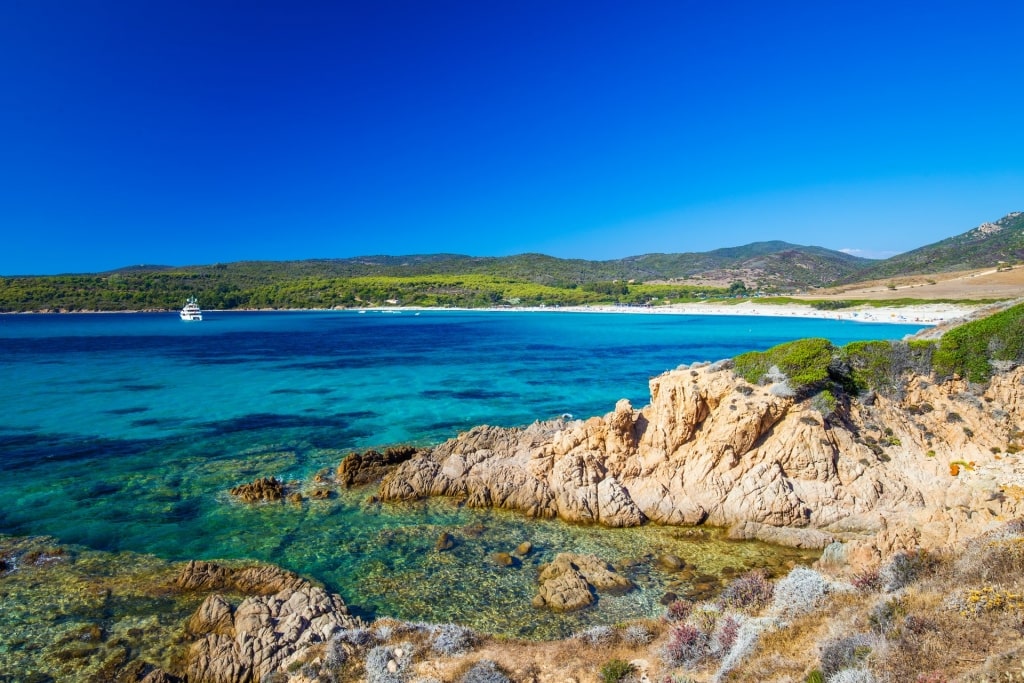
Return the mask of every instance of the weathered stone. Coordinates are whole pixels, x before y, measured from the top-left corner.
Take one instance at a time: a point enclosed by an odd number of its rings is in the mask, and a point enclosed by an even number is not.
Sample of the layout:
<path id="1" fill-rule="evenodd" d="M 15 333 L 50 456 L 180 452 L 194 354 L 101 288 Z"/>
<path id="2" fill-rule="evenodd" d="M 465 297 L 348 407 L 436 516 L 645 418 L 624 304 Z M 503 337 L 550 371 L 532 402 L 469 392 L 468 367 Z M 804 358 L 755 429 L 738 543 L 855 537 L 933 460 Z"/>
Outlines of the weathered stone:
<path id="1" fill-rule="evenodd" d="M 539 591 L 531 603 L 536 607 L 547 607 L 556 611 L 571 611 L 585 607 L 593 603 L 595 598 L 591 587 L 576 568 L 565 565 L 556 565 L 552 562 L 541 575 Z"/>
<path id="2" fill-rule="evenodd" d="M 498 566 L 510 567 L 515 565 L 519 561 L 510 554 L 506 552 L 496 552 L 491 555 L 491 561 Z"/>
<path id="3" fill-rule="evenodd" d="M 658 557 L 658 564 L 660 567 L 669 571 L 678 571 L 685 568 L 685 562 L 677 556 L 672 554 L 663 554 Z"/>
<path id="4" fill-rule="evenodd" d="M 531 542 L 527 541 L 519 544 L 514 552 L 515 555 L 521 557 L 525 557 L 529 555 L 533 550 L 533 546 Z"/>
<path id="5" fill-rule="evenodd" d="M 246 598 L 233 610 L 224 598 L 218 595 L 210 595 L 191 618 L 187 630 L 195 638 L 186 657 L 186 670 L 190 683 L 240 683 L 257 680 L 279 668 L 292 655 L 316 643 L 326 642 L 338 630 L 359 627 L 363 622 L 347 614 L 346 606 L 339 596 L 333 595 L 289 572 L 266 566 L 232 569 L 208 563 L 192 562 L 179 577 L 178 586 L 228 587 L 241 593 L 257 593 Z M 276 588 L 276 593 L 261 592 Z"/>
<path id="6" fill-rule="evenodd" d="M 214 633 L 227 635 L 233 632 L 234 628 L 233 612 L 230 604 L 220 594 L 210 594 L 189 620 L 186 630 L 192 634 L 207 634 Z"/>
<path id="7" fill-rule="evenodd" d="M 439 536 L 435 544 L 435 549 L 439 552 L 450 550 L 455 546 L 456 542 L 453 536 L 447 532 L 442 532 Z"/>
<path id="8" fill-rule="evenodd" d="M 166 672 L 161 669 L 157 668 L 152 670 L 141 679 L 141 683 L 181 683 L 181 679 Z"/>
<path id="9" fill-rule="evenodd" d="M 396 446 L 385 449 L 384 454 L 372 449 L 362 453 L 352 452 L 342 461 L 337 470 L 337 480 L 346 488 L 378 482 L 382 477 L 401 463 L 414 456 L 417 452 L 416 448 L 409 446 Z"/>
<path id="10" fill-rule="evenodd" d="M 230 494 L 248 503 L 282 500 L 285 490 L 284 483 L 280 480 L 272 477 L 264 477 L 249 483 L 230 488 Z"/>
<path id="11" fill-rule="evenodd" d="M 561 553 L 550 563 L 544 566 L 539 576 L 540 586 L 538 594 L 533 601 L 534 606 L 541 607 L 545 606 L 558 611 L 570 611 L 592 604 L 595 598 L 593 593 L 597 590 L 614 594 L 625 592 L 633 588 L 633 583 L 627 578 L 616 573 L 603 561 L 593 555 L 584 555 Z"/>

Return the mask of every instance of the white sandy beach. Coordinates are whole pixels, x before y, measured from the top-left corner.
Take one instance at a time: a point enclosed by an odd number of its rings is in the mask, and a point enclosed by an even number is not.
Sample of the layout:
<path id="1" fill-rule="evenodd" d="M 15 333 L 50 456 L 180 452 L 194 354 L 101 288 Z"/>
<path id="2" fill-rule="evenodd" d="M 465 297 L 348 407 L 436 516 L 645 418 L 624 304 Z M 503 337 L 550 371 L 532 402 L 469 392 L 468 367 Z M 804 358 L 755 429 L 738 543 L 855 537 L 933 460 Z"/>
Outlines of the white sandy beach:
<path id="1" fill-rule="evenodd" d="M 359 309 L 333 309 L 392 313 L 453 310 L 502 312 L 554 312 L 659 315 L 714 315 L 817 318 L 882 323 L 936 325 L 968 316 L 984 307 L 952 304 L 922 304 L 906 306 L 878 307 L 868 305 L 832 310 L 820 310 L 807 305 L 791 304 L 769 304 L 746 301 L 738 304 L 707 303 L 672 304 L 653 307 L 618 305 L 559 306 L 537 307 L 449 308 L 390 306 Z M 209 309 L 218 313 L 265 311 L 306 311 L 331 309 L 306 309 L 242 308 L 226 310 Z M 115 313 L 170 313 L 175 311 L 143 310 L 124 311 L 79 311 L 64 313 L 69 315 Z M 15 313 L 0 313 L 4 315 L 49 313 L 53 311 L 31 311 Z"/>
<path id="2" fill-rule="evenodd" d="M 657 315 L 714 315 L 816 318 L 878 323 L 935 325 L 967 316 L 980 307 L 951 304 L 925 304 L 895 307 L 876 307 L 868 305 L 832 310 L 821 310 L 808 306 L 796 304 L 767 304 L 748 301 L 739 304 L 699 303 L 674 304 L 653 307 L 633 306 L 599 305 L 588 306 L 489 308 L 483 309 L 439 309 L 408 307 L 399 307 L 380 309 L 367 309 L 374 311 L 384 310 L 401 311 L 453 310 L 547 312 L 610 313 Z"/>

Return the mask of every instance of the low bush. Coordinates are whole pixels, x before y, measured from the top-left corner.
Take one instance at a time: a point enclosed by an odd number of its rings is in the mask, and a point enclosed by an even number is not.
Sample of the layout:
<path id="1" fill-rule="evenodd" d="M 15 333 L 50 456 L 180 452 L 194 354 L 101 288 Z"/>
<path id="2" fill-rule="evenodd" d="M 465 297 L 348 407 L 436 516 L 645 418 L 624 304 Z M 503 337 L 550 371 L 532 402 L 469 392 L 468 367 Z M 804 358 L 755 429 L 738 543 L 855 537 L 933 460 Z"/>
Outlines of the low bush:
<path id="1" fill-rule="evenodd" d="M 713 656 L 722 657 L 730 651 L 736 643 L 742 623 L 739 617 L 733 614 L 728 614 L 719 620 L 711 641 L 710 649 Z"/>
<path id="2" fill-rule="evenodd" d="M 337 636 L 334 636 L 327 644 L 325 651 L 325 663 L 330 667 L 341 667 L 348 659 L 348 653 L 344 646 L 345 641 Z"/>
<path id="3" fill-rule="evenodd" d="M 464 654 L 472 649 L 476 642 L 476 635 L 471 629 L 454 624 L 446 624 L 436 627 L 430 638 L 430 646 L 433 651 L 444 656 L 454 656 Z"/>
<path id="4" fill-rule="evenodd" d="M 953 329 L 944 334 L 934 354 L 933 366 L 937 376 L 946 377 L 956 374 L 973 382 L 985 382 L 994 372 L 993 362 L 1019 363 L 1024 360 L 1024 304 L 1019 304 L 1004 311 Z"/>
<path id="5" fill-rule="evenodd" d="M 575 638 L 593 647 L 604 646 L 610 645 L 615 641 L 616 635 L 615 631 L 611 627 L 603 625 L 599 625 L 588 628 L 574 635 Z"/>
<path id="6" fill-rule="evenodd" d="M 882 589 L 886 592 L 893 592 L 901 589 L 915 582 L 927 571 L 934 567 L 935 561 L 927 552 L 923 551 L 910 551 L 896 553 L 879 571 L 879 579 Z"/>
<path id="7" fill-rule="evenodd" d="M 858 634 L 849 636 L 832 639 L 821 645 L 820 668 L 825 677 L 830 680 L 837 673 L 842 670 L 855 667 L 864 661 L 871 652 L 873 643 L 872 639 L 867 634 Z"/>
<path id="8" fill-rule="evenodd" d="M 672 622 L 680 622 L 688 619 L 693 609 L 693 602 L 685 599 L 678 599 L 668 604 L 665 615 L 665 620 Z"/>
<path id="9" fill-rule="evenodd" d="M 631 624 L 622 632 L 622 641 L 628 645 L 637 646 L 648 644 L 655 638 L 648 627 L 642 624 Z"/>
<path id="10" fill-rule="evenodd" d="M 891 599 L 878 602 L 870 611 L 868 617 L 868 622 L 872 630 L 876 633 L 882 635 L 888 634 L 895 629 L 898 620 L 905 614 L 906 609 L 902 601 L 898 599 Z"/>
<path id="11" fill-rule="evenodd" d="M 413 646 L 409 643 L 403 643 L 395 647 L 387 646 L 379 646 L 370 650 L 365 661 L 365 671 L 367 683 L 404 683 L 408 680 L 412 667 Z"/>
<path id="12" fill-rule="evenodd" d="M 805 567 L 796 567 L 788 575 L 777 582 L 774 592 L 773 611 L 784 616 L 795 616 L 809 612 L 816 608 L 824 599 L 830 591 L 830 584 L 820 573 Z"/>
<path id="13" fill-rule="evenodd" d="M 494 661 L 490 660 L 481 660 L 468 669 L 459 680 L 459 683 L 511 683 L 511 679 L 502 671 Z"/>
<path id="14" fill-rule="evenodd" d="M 774 586 L 768 579 L 765 570 L 755 570 L 746 573 L 735 579 L 728 584 L 720 596 L 720 602 L 725 606 L 740 609 L 760 609 L 770 604 L 774 595 Z"/>
<path id="15" fill-rule="evenodd" d="M 335 638 L 356 646 L 362 646 L 370 644 L 374 639 L 373 634 L 369 629 L 363 628 L 357 628 L 353 629 L 347 629 L 342 631 L 335 635 Z"/>
<path id="16" fill-rule="evenodd" d="M 676 624 L 670 631 L 668 640 L 662 652 L 663 661 L 670 666 L 680 666 L 691 667 L 704 658 L 708 652 L 709 640 L 707 634 L 691 624 Z"/>
<path id="17" fill-rule="evenodd" d="M 853 668 L 848 668 L 840 671 L 828 678 L 828 683 L 876 683 L 876 679 L 872 673 L 867 669 Z"/>
<path id="18" fill-rule="evenodd" d="M 789 384 L 798 395 L 823 386 L 829 379 L 828 368 L 832 359 L 834 348 L 830 341 L 820 338 L 809 338 L 782 344 L 762 352 L 750 352 L 737 356 L 734 360 L 734 372 L 752 384 L 760 384 L 774 366 L 786 376 Z"/>
<path id="19" fill-rule="evenodd" d="M 620 659 L 612 659 L 603 665 L 600 671 L 602 683 L 619 683 L 636 670 L 635 665 Z"/>
<path id="20" fill-rule="evenodd" d="M 865 592 L 869 592 L 880 589 L 882 585 L 878 569 L 874 568 L 854 575 L 851 582 L 854 587 L 859 591 Z"/>

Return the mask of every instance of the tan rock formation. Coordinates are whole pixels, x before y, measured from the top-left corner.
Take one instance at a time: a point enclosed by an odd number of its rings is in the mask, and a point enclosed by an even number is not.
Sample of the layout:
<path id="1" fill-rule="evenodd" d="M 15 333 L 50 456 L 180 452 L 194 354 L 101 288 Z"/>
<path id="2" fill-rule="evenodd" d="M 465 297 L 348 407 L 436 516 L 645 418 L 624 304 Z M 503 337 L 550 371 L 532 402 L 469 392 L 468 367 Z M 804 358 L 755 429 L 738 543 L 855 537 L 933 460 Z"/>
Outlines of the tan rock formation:
<path id="1" fill-rule="evenodd" d="M 230 494 L 248 503 L 268 501 L 277 501 L 283 498 L 285 491 L 284 482 L 272 477 L 263 477 L 248 483 L 237 486 L 230 489 Z"/>
<path id="2" fill-rule="evenodd" d="M 359 618 L 350 616 L 342 599 L 290 572 L 271 566 L 264 566 L 235 569 L 207 562 L 189 562 L 177 580 L 178 588 L 192 590 L 223 590 L 252 594 L 233 608 L 226 598 L 216 593 L 209 595 L 188 622 L 187 631 L 195 639 L 187 654 L 186 670 L 189 682 L 241 683 L 260 679 L 265 675 L 280 668 L 290 657 L 314 644 L 324 642 L 337 630 L 361 626 Z"/>
<path id="3" fill-rule="evenodd" d="M 558 611 L 569 611 L 588 606 L 595 601 L 594 592 L 601 591 L 613 593 L 620 593 L 632 590 L 633 584 L 629 579 L 615 572 L 603 561 L 593 555 L 583 555 L 567 553 L 559 553 L 552 562 L 544 566 L 539 575 L 539 591 L 532 604 L 536 607 L 546 607 Z"/>
<path id="4" fill-rule="evenodd" d="M 400 465 L 383 480 L 380 495 L 385 500 L 403 500 L 435 495 L 463 497 L 469 505 L 510 508 L 530 515 L 627 527 L 649 520 L 667 524 L 709 524 L 733 527 L 733 535 L 805 547 L 823 547 L 835 540 L 850 541 L 849 556 L 857 557 L 918 545 L 939 546 L 982 529 L 988 521 L 1023 513 L 1020 501 L 1001 494 L 1000 487 L 1024 485 L 1024 458 L 1004 454 L 1019 444 L 1024 417 L 1024 367 L 997 376 L 983 389 L 958 380 L 937 384 L 918 378 L 910 382 L 901 400 L 879 396 L 841 406 L 829 417 L 773 386 L 753 386 L 733 374 L 726 363 L 680 368 L 650 380 L 651 403 L 638 411 L 623 399 L 610 414 L 585 420 L 536 423 L 520 430 L 480 426 Z M 963 461 L 958 477 L 950 476 L 950 462 Z"/>

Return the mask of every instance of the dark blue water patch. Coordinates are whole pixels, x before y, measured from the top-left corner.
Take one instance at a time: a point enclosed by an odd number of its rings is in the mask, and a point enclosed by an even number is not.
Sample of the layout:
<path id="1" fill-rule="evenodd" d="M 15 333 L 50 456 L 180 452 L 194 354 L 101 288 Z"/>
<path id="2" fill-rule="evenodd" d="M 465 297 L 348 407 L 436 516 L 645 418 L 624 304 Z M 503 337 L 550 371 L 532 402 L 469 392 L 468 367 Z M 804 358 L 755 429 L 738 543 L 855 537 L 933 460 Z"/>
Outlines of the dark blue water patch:
<path id="1" fill-rule="evenodd" d="M 201 516 L 203 509 L 200 500 L 194 498 L 178 502 L 173 505 L 170 510 L 162 515 L 162 521 L 166 523 L 174 523 L 189 522 L 197 519 Z"/>
<path id="2" fill-rule="evenodd" d="M 370 411 L 357 411 L 351 413 L 313 416 L 272 413 L 253 413 L 230 419 L 201 423 L 201 427 L 215 434 L 227 434 L 279 429 L 319 429 L 346 430 L 354 421 L 380 417 L 377 413 Z"/>
<path id="3" fill-rule="evenodd" d="M 117 408 L 104 411 L 106 414 L 115 415 L 127 415 L 141 413 L 150 410 L 150 408 L 145 406 L 133 406 L 135 407 Z"/>
<path id="4" fill-rule="evenodd" d="M 271 394 L 283 394 L 306 395 L 325 395 L 333 393 L 334 389 L 326 388 L 294 389 L 293 388 L 284 388 L 280 389 L 276 389 L 269 392 Z"/>
<path id="5" fill-rule="evenodd" d="M 139 392 L 158 391 L 164 389 L 166 385 L 158 384 L 126 384 L 121 386 L 122 390 L 133 392 Z"/>
<path id="6" fill-rule="evenodd" d="M 419 393 L 422 397 L 431 399 L 448 398 L 463 400 L 479 400 L 508 399 L 517 398 L 518 394 L 512 392 L 508 392 L 478 389 L 468 389 L 464 390 L 426 390 Z"/>
<path id="7" fill-rule="evenodd" d="M 372 355 L 355 355 L 318 358 L 302 361 L 285 363 L 279 366 L 281 369 L 319 371 L 373 369 L 386 365 L 393 367 L 414 367 L 428 364 L 432 366 L 456 366 L 461 365 L 465 362 L 455 354 L 437 355 L 437 349 L 431 349 L 422 353 L 395 354 L 379 353 Z"/>
<path id="8" fill-rule="evenodd" d="M 131 426 L 135 428 L 149 428 L 170 429 L 180 427 L 181 425 L 180 421 L 167 418 L 143 418 L 131 421 Z"/>
<path id="9" fill-rule="evenodd" d="M 7 472 L 61 463 L 79 462 L 83 464 L 90 461 L 100 462 L 109 459 L 135 456 L 145 452 L 156 444 L 156 440 L 87 438 L 65 435 L 46 434 L 34 432 L 0 432 L 0 460 Z"/>
<path id="10" fill-rule="evenodd" d="M 314 433 L 304 436 L 305 442 L 315 449 L 331 449 L 343 447 L 347 444 L 361 442 L 374 436 L 376 432 L 369 428 L 347 427 L 349 428 L 323 428 Z"/>
<path id="11" fill-rule="evenodd" d="M 110 481 L 102 481 L 87 487 L 79 488 L 68 487 L 63 494 L 75 500 L 94 500 L 119 493 L 122 489 L 121 485 Z"/>

